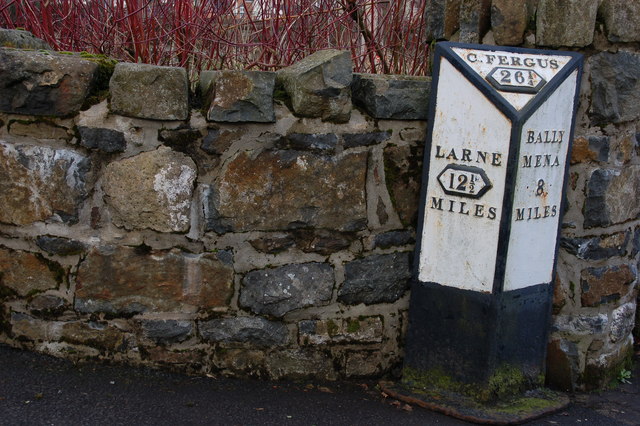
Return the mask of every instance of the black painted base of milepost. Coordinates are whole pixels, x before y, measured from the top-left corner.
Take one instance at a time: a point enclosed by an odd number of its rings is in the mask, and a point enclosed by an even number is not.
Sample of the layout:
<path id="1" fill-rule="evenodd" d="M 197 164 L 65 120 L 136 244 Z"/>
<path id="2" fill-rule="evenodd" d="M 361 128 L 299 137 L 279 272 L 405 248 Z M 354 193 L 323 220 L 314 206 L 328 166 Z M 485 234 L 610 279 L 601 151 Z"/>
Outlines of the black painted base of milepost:
<path id="1" fill-rule="evenodd" d="M 409 328 L 406 342 L 403 380 L 400 384 L 382 383 L 385 392 L 408 402 L 470 421 L 497 424 L 513 424 L 527 421 L 564 408 L 570 400 L 564 395 L 539 387 L 543 379 L 552 287 L 550 283 L 529 287 L 525 289 L 494 294 L 466 290 L 430 283 L 414 282 L 409 313 Z M 524 393 L 492 404 L 478 402 L 477 398 L 456 390 L 461 388 L 491 392 L 492 376 L 505 368 L 520 371 L 531 385 Z M 417 376 L 424 377 L 420 383 L 411 382 Z M 510 380 L 502 375 L 498 380 Z M 458 385 L 452 389 L 452 382 Z"/>

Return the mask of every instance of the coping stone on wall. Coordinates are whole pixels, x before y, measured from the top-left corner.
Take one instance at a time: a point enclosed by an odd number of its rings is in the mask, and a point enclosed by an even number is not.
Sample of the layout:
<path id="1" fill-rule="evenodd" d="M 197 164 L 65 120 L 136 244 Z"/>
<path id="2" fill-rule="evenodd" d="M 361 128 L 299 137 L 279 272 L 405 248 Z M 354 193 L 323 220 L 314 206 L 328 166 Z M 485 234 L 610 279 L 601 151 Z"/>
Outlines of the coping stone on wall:
<path id="1" fill-rule="evenodd" d="M 631 0 L 604 0 L 600 10 L 603 16 L 608 39 L 612 42 L 635 42 L 640 41 L 640 2 Z"/>
<path id="2" fill-rule="evenodd" d="M 207 120 L 218 122 L 260 122 L 264 123 L 275 122 L 275 114 L 273 104 L 273 94 L 275 86 L 275 72 L 259 71 L 227 70 L 229 71 L 202 71 L 201 76 L 201 88 L 205 97 L 205 106 L 207 110 Z"/>
<path id="3" fill-rule="evenodd" d="M 97 64 L 74 55 L 64 55 L 40 51 L 32 51 L 0 48 L 0 111 L 15 114 L 21 114 L 55 116 L 66 116 L 75 114 L 80 110 L 91 90 L 98 68 Z"/>
<path id="4" fill-rule="evenodd" d="M 189 87 L 187 74 L 185 68 L 129 63 L 118 63 L 115 68 L 109 84 L 111 97 L 110 108 L 113 113 L 132 117 L 159 120 L 184 120 L 188 117 L 189 109 L 188 101 Z"/>
<path id="5" fill-rule="evenodd" d="M 415 120 L 423 120 L 427 119 L 427 113 L 431 81 L 431 77 L 370 74 L 363 74 L 355 73 L 352 88 L 352 94 L 355 105 L 362 107 L 372 118 L 384 119 Z"/>
<path id="6" fill-rule="evenodd" d="M 599 0 L 540 0 L 537 11 L 536 28 L 536 43 L 540 46 L 560 46 L 583 47 L 591 44 L 593 40 L 597 12 Z"/>
<path id="7" fill-rule="evenodd" d="M 524 33 L 526 29 L 528 19 L 527 0 L 493 0 L 491 6 L 491 20 L 494 39 L 498 45 L 522 45 Z"/>
<path id="8" fill-rule="evenodd" d="M 312 54 L 288 67 L 278 70 L 276 74 L 277 83 L 282 84 L 290 99 L 294 113 L 303 117 L 320 118 L 324 121 L 341 123 L 349 121 L 351 112 L 351 84 L 353 76 L 353 66 L 350 51 L 322 50 Z"/>
<path id="9" fill-rule="evenodd" d="M 25 30 L 7 29 L 0 28 L 0 47 L 6 47 L 23 49 L 52 50 L 49 44 L 43 40 L 34 36 L 33 34 Z"/>

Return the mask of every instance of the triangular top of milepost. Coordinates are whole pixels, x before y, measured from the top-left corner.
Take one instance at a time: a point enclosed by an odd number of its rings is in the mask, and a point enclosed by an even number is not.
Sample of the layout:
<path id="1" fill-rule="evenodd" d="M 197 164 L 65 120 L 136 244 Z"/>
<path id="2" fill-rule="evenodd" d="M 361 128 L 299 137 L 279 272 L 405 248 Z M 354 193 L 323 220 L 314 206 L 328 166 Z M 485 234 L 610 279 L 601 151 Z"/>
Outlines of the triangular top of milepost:
<path id="1" fill-rule="evenodd" d="M 536 109 L 572 71 L 581 66 L 581 54 L 568 52 L 468 44 L 448 42 L 441 42 L 436 45 L 436 58 L 440 55 L 446 58 L 495 104 L 509 116 L 513 118 L 524 118 Z"/>

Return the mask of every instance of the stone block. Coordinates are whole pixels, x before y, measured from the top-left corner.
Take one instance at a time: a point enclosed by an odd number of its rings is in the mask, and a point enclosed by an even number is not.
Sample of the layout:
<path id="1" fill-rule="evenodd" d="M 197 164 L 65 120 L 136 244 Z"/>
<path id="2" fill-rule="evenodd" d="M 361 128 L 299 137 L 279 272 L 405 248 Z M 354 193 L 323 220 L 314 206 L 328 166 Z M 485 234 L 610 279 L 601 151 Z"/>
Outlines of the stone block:
<path id="1" fill-rule="evenodd" d="M 299 249 L 306 253 L 318 253 L 323 255 L 327 255 L 348 248 L 356 237 L 353 233 L 344 233 L 320 229 L 314 230 L 303 229 L 292 231 L 295 237 L 296 245 Z"/>
<path id="2" fill-rule="evenodd" d="M 584 215 L 584 227 L 589 228 L 620 223 L 637 218 L 640 214 L 640 200 L 637 196 L 640 192 L 640 166 L 632 165 L 619 170 L 605 169 L 597 169 L 589 177 L 583 211 Z"/>
<path id="3" fill-rule="evenodd" d="M 169 344 L 181 342 L 187 340 L 193 333 L 194 329 L 192 321 L 180 320 L 141 320 L 141 326 L 145 336 L 161 344 Z"/>
<path id="4" fill-rule="evenodd" d="M 634 257 L 639 253 L 640 253 L 640 228 L 636 228 L 633 238 L 632 243 L 632 249 L 631 256 Z"/>
<path id="5" fill-rule="evenodd" d="M 68 129 L 46 120 L 40 119 L 38 120 L 10 120 L 8 126 L 9 134 L 16 136 L 21 136 L 38 139 L 53 140 L 63 140 L 68 141 L 72 139 L 72 135 L 69 133 Z"/>
<path id="6" fill-rule="evenodd" d="M 391 231 L 376 235 L 373 242 L 373 248 L 380 248 L 384 249 L 398 246 L 402 246 L 415 243 L 415 240 L 411 232 L 407 231 Z"/>
<path id="7" fill-rule="evenodd" d="M 239 305 L 257 314 L 264 314 L 276 317 L 282 317 L 289 312 L 306 307 L 326 305 L 330 302 L 334 284 L 334 278 L 333 269 L 328 264 L 316 263 L 305 263 L 303 264 L 293 264 L 271 269 L 258 270 L 247 273 L 243 279 L 239 300 Z"/>
<path id="8" fill-rule="evenodd" d="M 596 237 L 573 238 L 565 236 L 561 237 L 560 244 L 563 248 L 580 259 L 593 260 L 605 259 L 616 256 L 624 256 L 627 252 L 627 246 L 631 236 L 631 232 L 621 232 L 611 235 L 607 235 Z"/>
<path id="9" fill-rule="evenodd" d="M 85 345 L 93 347 L 102 350 L 112 351 L 123 350 L 124 338 L 124 333 L 115 327 L 98 322 L 92 321 L 87 322 L 75 322 L 65 323 L 62 327 L 62 333 L 61 340 L 74 344 Z"/>
<path id="10" fill-rule="evenodd" d="M 395 209 L 399 216 L 402 222 L 406 226 L 416 226 L 421 184 L 421 175 L 423 156 L 423 148 L 415 146 L 390 146 L 384 149 L 384 161 L 386 185 Z"/>
<path id="11" fill-rule="evenodd" d="M 292 133 L 280 139 L 277 143 L 278 147 L 284 149 L 289 149 L 307 151 L 330 154 L 334 154 L 338 141 L 336 134 L 314 134 Z"/>
<path id="12" fill-rule="evenodd" d="M 637 275 L 637 268 L 632 265 L 622 264 L 622 265 L 598 267 L 592 267 L 585 269 L 581 272 L 581 286 L 582 294 L 581 298 L 582 306 L 593 307 L 616 301 L 627 294 L 630 290 L 631 284 L 635 282 Z"/>
<path id="13" fill-rule="evenodd" d="M 350 305 L 355 305 L 361 303 L 368 305 L 378 303 L 391 303 L 402 297 L 409 287 L 410 269 L 410 253 L 406 252 L 378 255 L 372 255 L 345 264 L 345 280 L 338 292 L 338 301 Z"/>
<path id="14" fill-rule="evenodd" d="M 491 0 L 461 0 L 459 22 L 460 28 L 459 41 L 465 43 L 481 43 L 483 37 L 490 27 L 491 5 Z"/>
<path id="15" fill-rule="evenodd" d="M 161 147 L 154 151 L 145 152 L 138 155 L 108 164 L 104 171 L 102 185 L 105 195 L 105 201 L 112 211 L 114 223 L 127 229 L 142 229 L 147 228 L 162 232 L 185 232 L 189 230 L 191 201 L 196 177 L 196 167 L 192 159 L 185 155 L 173 151 L 167 147 Z"/>
<path id="16" fill-rule="evenodd" d="M 554 339 L 547 345 L 546 374 L 546 383 L 557 389 L 568 392 L 574 392 L 580 373 L 579 360 L 580 355 L 577 346 L 573 342 L 563 339 Z"/>
<path id="17" fill-rule="evenodd" d="M 101 247 L 92 249 L 79 266 L 76 280 L 77 284 L 75 303 L 75 309 L 82 313 L 102 312 L 127 315 L 145 312 L 191 312 L 215 308 L 226 307 L 233 293 L 233 269 L 225 260 L 221 253 L 209 253 L 197 255 L 182 252 L 176 249 L 168 251 L 150 251 L 144 248 L 118 247 Z"/>
<path id="18" fill-rule="evenodd" d="M 323 320 L 305 320 L 298 323 L 298 340 L 300 345 L 315 345 L 349 343 L 378 343 L 382 342 L 383 332 L 383 325 L 381 317 L 354 318 L 339 318 Z"/>
<path id="19" fill-rule="evenodd" d="M 110 108 L 113 113 L 132 117 L 159 120 L 186 120 L 189 112 L 188 102 L 189 86 L 187 74 L 184 68 L 128 63 L 118 63 L 115 68 L 109 84 L 111 98 Z"/>
<path id="20" fill-rule="evenodd" d="M 590 45 L 593 41 L 597 11 L 599 0 L 539 0 L 536 18 L 536 44 L 540 46 L 559 46 L 582 47 Z"/>
<path id="21" fill-rule="evenodd" d="M 45 341 L 50 340 L 50 336 L 49 329 L 49 323 L 43 320 L 37 319 L 25 314 L 16 312 L 12 312 L 10 317 L 11 329 L 11 334 L 16 337 L 22 337 L 32 341 Z"/>
<path id="22" fill-rule="evenodd" d="M 0 289 L 3 287 L 11 290 L 21 297 L 30 296 L 40 292 L 58 288 L 65 278 L 66 272 L 60 265 L 55 262 L 48 260 L 39 255 L 19 250 L 13 250 L 0 247 Z"/>
<path id="23" fill-rule="evenodd" d="M 0 49 L 0 111 L 15 114 L 56 116 L 67 116 L 75 114 L 79 111 L 91 91 L 98 68 L 97 64 L 73 55 L 64 55 L 39 51 Z"/>
<path id="24" fill-rule="evenodd" d="M 358 378 L 379 376 L 383 369 L 382 365 L 383 361 L 383 354 L 379 351 L 356 351 L 358 352 L 347 352 L 345 364 L 345 375 L 350 378 Z"/>
<path id="25" fill-rule="evenodd" d="M 588 314 L 576 315 L 561 315 L 554 317 L 551 330 L 575 336 L 590 336 L 603 333 L 609 324 L 609 319 L 605 313 L 589 315 Z"/>
<path id="26" fill-rule="evenodd" d="M 636 53 L 624 51 L 620 51 L 616 53 L 605 52 L 599 53 L 589 58 L 592 99 L 589 112 L 593 121 L 597 124 L 605 125 L 609 123 L 621 123 L 640 119 L 640 53 Z"/>
<path id="27" fill-rule="evenodd" d="M 172 351 L 163 346 L 158 346 L 156 347 L 146 349 L 150 360 L 158 363 L 171 365 L 173 367 L 182 365 L 193 366 L 196 368 L 204 363 L 205 355 L 202 350 L 193 349 L 187 350 L 180 350 Z"/>
<path id="28" fill-rule="evenodd" d="M 320 118 L 324 121 L 336 122 L 340 123 L 349 121 L 351 110 L 351 86 L 353 75 L 353 66 L 350 51 L 322 50 L 310 55 L 295 64 L 277 71 L 276 76 L 277 82 L 283 86 L 291 100 L 291 105 L 295 114 L 303 117 Z"/>
<path id="29" fill-rule="evenodd" d="M 166 145 L 178 151 L 187 153 L 190 146 L 203 137 L 200 131 L 196 129 L 186 128 L 181 128 L 179 129 L 161 129 L 158 133 L 158 139 Z"/>
<path id="30" fill-rule="evenodd" d="M 287 343 L 288 339 L 288 330 L 285 324 L 280 322 L 270 321 L 260 317 L 237 317 L 233 318 L 223 318 L 200 322 L 199 329 L 203 339 L 214 342 L 250 344 L 252 346 L 261 346 L 265 347 L 283 345 Z"/>
<path id="31" fill-rule="evenodd" d="M 78 129 L 80 136 L 80 145 L 81 145 L 89 149 L 95 149 L 106 153 L 123 152 L 126 148 L 126 141 L 124 137 L 124 133 L 115 130 L 103 128 L 95 128 L 80 126 Z"/>
<path id="32" fill-rule="evenodd" d="M 228 71 L 204 71 L 200 74 L 209 74 L 202 79 L 207 86 L 205 96 L 205 108 L 207 108 L 207 120 L 219 122 L 275 122 L 275 114 L 273 104 L 273 94 L 275 86 L 275 73 L 262 71 L 226 70 Z"/>
<path id="33" fill-rule="evenodd" d="M 44 50 L 53 50 L 48 43 L 43 40 L 36 37 L 31 33 L 24 30 L 0 28 L 0 47 L 4 47 L 21 49 Z"/>
<path id="34" fill-rule="evenodd" d="M 381 143 L 390 139 L 391 135 L 391 131 L 375 131 L 377 132 L 361 133 L 354 133 L 342 134 L 345 149 L 366 146 L 376 145 Z"/>
<path id="35" fill-rule="evenodd" d="M 66 256 L 82 254 L 86 251 L 87 245 L 79 241 L 61 237 L 47 236 L 38 236 L 36 239 L 36 245 L 41 249 L 52 255 Z"/>
<path id="36" fill-rule="evenodd" d="M 571 157 L 570 162 L 572 165 L 589 161 L 600 162 L 607 162 L 609 158 L 610 146 L 609 137 L 603 136 L 591 136 L 587 137 L 576 137 L 573 142 L 571 150 Z"/>
<path id="37" fill-rule="evenodd" d="M 528 19 L 527 0 L 492 0 L 491 5 L 491 21 L 494 38 L 498 45 L 507 45 L 516 46 L 522 44 L 525 31 L 527 27 Z"/>
<path id="38" fill-rule="evenodd" d="M 63 149 L 56 149 L 44 146 L 15 145 L 0 141 L 0 203 L 3 207 L 0 211 L 0 222 L 16 225 L 27 225 L 37 221 L 54 220 L 72 224 L 78 221 L 79 209 L 87 194 L 86 182 L 90 168 L 90 162 L 88 158 L 74 151 Z"/>
<path id="39" fill-rule="evenodd" d="M 240 132 L 226 129 L 208 129 L 207 133 L 204 137 L 201 145 L 201 149 L 208 154 L 217 155 L 221 155 L 241 136 Z"/>
<path id="40" fill-rule="evenodd" d="M 635 317 L 637 306 L 636 300 L 632 302 L 626 303 L 612 311 L 611 315 L 610 338 L 613 343 L 624 341 L 630 336 L 635 326 Z"/>
<path id="41" fill-rule="evenodd" d="M 367 153 L 356 153 L 333 157 L 295 151 L 266 151 L 256 156 L 244 151 L 229 162 L 216 185 L 211 187 L 206 195 L 205 206 L 206 230 L 221 233 L 232 231 L 275 231 L 302 228 L 323 228 L 344 231 L 362 230 L 366 225 L 366 211 L 365 184 L 367 164 Z"/>
<path id="42" fill-rule="evenodd" d="M 370 74 L 355 74 L 352 89 L 354 103 L 362 108 L 371 116 L 378 119 L 419 120 L 426 120 L 429 101 L 431 78 L 415 76 Z"/>
<path id="43" fill-rule="evenodd" d="M 248 241 L 254 249 L 260 252 L 271 254 L 275 254 L 287 250 L 295 245 L 295 239 L 289 235 L 283 236 L 267 236 Z"/>
<path id="44" fill-rule="evenodd" d="M 30 312 L 36 315 L 47 316 L 56 315 L 62 313 L 68 306 L 66 300 L 58 296 L 49 294 L 39 294 L 31 299 L 28 305 Z"/>
<path id="45" fill-rule="evenodd" d="M 267 372 L 271 379 L 277 380 L 286 378 L 291 380 L 302 379 L 308 380 L 310 376 L 324 380 L 336 380 L 336 374 L 333 365 L 333 360 L 324 353 L 311 350 L 296 349 L 292 350 L 283 350 L 270 353 L 266 360 L 265 365 Z"/>
<path id="46" fill-rule="evenodd" d="M 449 39 L 459 28 L 459 20 L 461 0 L 428 0 L 426 4 L 425 22 L 427 37 L 427 41 Z"/>
<path id="47" fill-rule="evenodd" d="M 600 12 L 604 18 L 605 28 L 609 41 L 614 42 L 636 42 L 640 41 L 640 2 L 625 0 L 603 0 L 601 6 Z"/>

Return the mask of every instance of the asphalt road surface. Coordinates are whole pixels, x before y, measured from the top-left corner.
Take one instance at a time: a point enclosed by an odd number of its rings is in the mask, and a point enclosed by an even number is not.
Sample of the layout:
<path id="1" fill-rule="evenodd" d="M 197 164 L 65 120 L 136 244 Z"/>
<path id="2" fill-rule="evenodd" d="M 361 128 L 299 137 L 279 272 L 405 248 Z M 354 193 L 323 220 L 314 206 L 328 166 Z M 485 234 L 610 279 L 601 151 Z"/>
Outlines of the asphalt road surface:
<path id="1" fill-rule="evenodd" d="M 370 381 L 330 382 L 326 383 L 240 380 L 221 377 L 193 377 L 157 370 L 90 363 L 78 365 L 62 360 L 0 345 L 0 425 L 302 425 L 463 425 L 468 423 L 384 397 L 376 388 L 376 383 Z M 631 385 L 623 385 L 605 393 L 573 395 L 571 404 L 565 411 L 528 423 L 532 425 L 640 425 L 640 369 L 636 368 Z"/>

